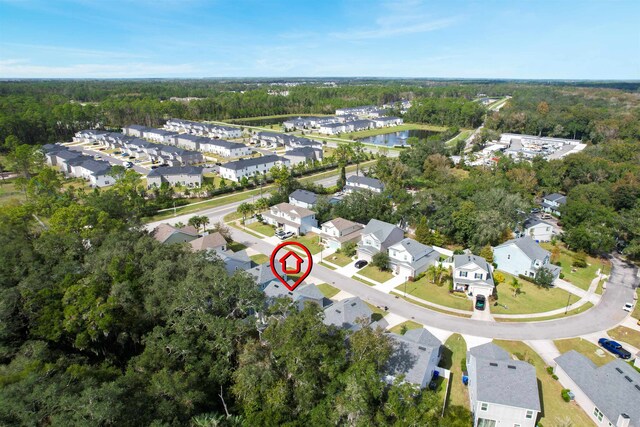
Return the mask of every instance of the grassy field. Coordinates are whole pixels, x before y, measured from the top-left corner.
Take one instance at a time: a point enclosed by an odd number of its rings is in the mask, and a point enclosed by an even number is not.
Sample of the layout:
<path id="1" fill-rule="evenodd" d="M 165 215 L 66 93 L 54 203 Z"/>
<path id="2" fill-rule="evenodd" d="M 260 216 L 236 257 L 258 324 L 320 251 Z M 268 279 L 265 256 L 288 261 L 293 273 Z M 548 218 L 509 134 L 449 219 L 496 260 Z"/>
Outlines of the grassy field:
<path id="1" fill-rule="evenodd" d="M 320 266 L 321 265 L 331 270 L 336 270 L 336 267 L 332 267 L 334 266 L 328 264 L 325 262 L 320 262 Z"/>
<path id="2" fill-rule="evenodd" d="M 258 221 L 251 224 L 246 224 L 246 228 L 253 230 L 266 236 L 270 237 L 275 235 L 275 231 L 273 227 L 267 224 L 264 224 Z"/>
<path id="3" fill-rule="evenodd" d="M 442 367 L 451 371 L 451 375 L 449 379 L 451 383 L 447 407 L 452 406 L 462 406 L 469 409 L 470 405 L 467 387 L 462 382 L 462 373 L 461 364 L 462 360 L 466 358 L 467 347 L 464 338 L 459 334 L 452 334 L 444 344 L 445 347 L 443 351 L 442 359 L 440 364 Z"/>
<path id="4" fill-rule="evenodd" d="M 352 275 L 352 279 L 358 281 L 367 285 L 368 286 L 375 286 L 375 284 L 367 280 L 361 278 L 354 275 L 353 277 Z"/>
<path id="5" fill-rule="evenodd" d="M 389 331 L 398 334 L 403 335 L 402 331 L 404 326 L 405 330 L 406 328 L 405 332 L 410 330 L 422 328 L 423 326 L 420 324 L 416 322 L 409 320 L 392 327 Z"/>
<path id="6" fill-rule="evenodd" d="M 590 342 L 581 338 L 573 338 L 553 341 L 561 354 L 571 350 L 575 350 L 584 355 L 594 362 L 597 366 L 601 366 L 615 359 L 609 352 Z M 605 354 L 601 358 L 595 351 L 600 350 Z"/>
<path id="7" fill-rule="evenodd" d="M 466 318 L 471 318 L 472 314 L 461 314 L 454 312 L 449 311 L 445 309 L 441 309 L 424 304 L 406 297 L 392 290 L 390 293 L 391 294 L 406 301 L 421 307 L 437 312 L 459 317 Z"/>
<path id="8" fill-rule="evenodd" d="M 637 300 L 635 304 L 634 310 L 631 315 L 634 318 L 640 320 L 640 302 L 639 304 Z M 636 293 L 640 298 L 640 288 L 639 288 L 637 290 L 636 288 Z"/>
<path id="9" fill-rule="evenodd" d="M 364 268 L 358 271 L 358 274 L 373 280 L 380 283 L 383 283 L 393 278 L 393 274 L 388 271 L 382 271 L 377 266 L 369 265 Z"/>
<path id="10" fill-rule="evenodd" d="M 531 322 L 551 320 L 559 319 L 575 315 L 582 313 L 586 311 L 594 306 L 591 302 L 588 302 L 575 309 L 571 310 L 565 315 L 564 312 L 560 314 L 549 316 L 530 318 L 518 318 L 514 319 L 502 318 L 495 318 L 496 321 L 501 322 Z"/>
<path id="11" fill-rule="evenodd" d="M 432 125 L 407 123 L 398 126 L 379 128 L 362 131 L 346 133 L 340 135 L 340 138 L 347 139 L 359 139 L 372 136 L 389 133 L 392 133 L 409 130 L 425 130 L 439 132 L 445 131 L 447 128 L 445 127 Z"/>
<path id="12" fill-rule="evenodd" d="M 563 425 L 584 426 L 593 425 L 586 413 L 574 402 L 568 403 L 561 398 L 562 385 L 551 376 L 546 370 L 547 366 L 539 355 L 524 343 L 516 341 L 507 341 L 495 340 L 494 343 L 498 345 L 521 360 L 525 361 L 531 364 L 535 367 L 538 380 L 538 384 L 542 402 L 542 412 L 540 422 L 544 426 Z M 570 421 L 572 424 L 564 423 L 564 421 Z"/>
<path id="13" fill-rule="evenodd" d="M 442 286 L 438 286 L 430 282 L 426 276 L 415 282 L 408 282 L 406 285 L 406 292 L 414 296 L 430 302 L 452 308 L 469 311 L 473 310 L 473 302 L 466 298 L 452 295 L 449 291 L 449 288 L 446 284 Z M 405 292 L 405 283 L 395 288 L 398 291 Z"/>
<path id="14" fill-rule="evenodd" d="M 612 337 L 615 341 L 622 341 L 631 345 L 637 348 L 640 348 L 640 332 L 634 330 L 623 326 L 620 326 L 608 331 L 608 335 Z"/>
<path id="15" fill-rule="evenodd" d="M 17 189 L 14 180 L 8 180 L 4 181 L 0 180 L 0 205 L 6 205 L 25 201 L 24 200 L 24 193 Z"/>
<path id="16" fill-rule="evenodd" d="M 500 305 L 491 307 L 491 312 L 495 314 L 523 314 L 544 312 L 566 307 L 568 300 L 570 304 L 579 300 L 578 296 L 572 295 L 568 292 L 559 288 L 555 288 L 547 289 L 539 287 L 532 283 L 522 279 L 518 279 L 522 287 L 521 289 L 522 293 L 515 297 L 510 286 L 513 276 L 507 273 L 500 271 L 505 276 L 506 280 L 497 287 L 498 295 L 498 302 Z"/>
<path id="17" fill-rule="evenodd" d="M 353 261 L 352 259 L 341 253 L 335 253 L 324 257 L 324 261 L 325 260 L 334 264 L 342 267 L 347 265 Z"/>
<path id="18" fill-rule="evenodd" d="M 250 259 L 257 264 L 263 264 L 269 261 L 269 257 L 263 254 L 255 254 L 257 255 L 250 256 Z"/>
<path id="19" fill-rule="evenodd" d="M 447 142 L 447 146 L 450 147 L 455 147 L 458 141 L 462 140 L 466 140 L 473 132 L 473 130 L 466 129 L 468 130 L 461 130 L 460 133 L 453 138 L 448 141 Z"/>
<path id="20" fill-rule="evenodd" d="M 575 252 L 571 251 L 561 242 L 556 243 L 560 248 L 560 254 L 556 263 L 560 263 L 565 280 L 585 290 L 589 288 L 591 282 L 596 276 L 596 272 L 597 270 L 605 267 L 605 263 L 608 263 L 608 261 L 601 259 L 588 256 L 586 260 L 588 265 L 586 268 L 580 268 L 572 267 Z M 552 251 L 553 247 L 552 243 L 541 243 L 541 246 L 548 251 Z"/>
<path id="21" fill-rule="evenodd" d="M 234 241 L 230 241 L 227 245 L 228 249 L 234 252 L 242 251 L 242 250 L 246 249 L 246 246 L 240 243 Z"/>
<path id="22" fill-rule="evenodd" d="M 312 254 L 316 254 L 320 252 L 323 248 L 318 242 L 318 236 L 314 233 L 308 233 L 304 236 L 300 236 L 295 238 L 289 239 L 286 241 L 295 241 L 300 243 L 304 245 Z"/>
<path id="23" fill-rule="evenodd" d="M 326 283 L 321 283 L 323 284 L 316 285 L 326 298 L 331 298 L 340 292 L 340 290 Z"/>

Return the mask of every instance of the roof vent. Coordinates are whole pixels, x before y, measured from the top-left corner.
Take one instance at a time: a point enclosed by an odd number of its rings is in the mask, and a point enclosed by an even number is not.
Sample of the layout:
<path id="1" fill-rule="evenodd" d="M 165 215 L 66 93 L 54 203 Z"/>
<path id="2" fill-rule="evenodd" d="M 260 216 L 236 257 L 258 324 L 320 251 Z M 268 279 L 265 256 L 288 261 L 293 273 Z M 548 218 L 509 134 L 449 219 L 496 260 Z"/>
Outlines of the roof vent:
<path id="1" fill-rule="evenodd" d="M 632 380 L 629 376 L 625 376 L 625 378 L 628 382 L 632 382 Z"/>
<path id="2" fill-rule="evenodd" d="M 357 305 L 354 301 L 352 304 L 351 302 L 351 307 L 353 307 Z"/>
<path id="3" fill-rule="evenodd" d="M 506 366 L 510 369 L 514 369 L 515 371 L 516 367 L 517 366 L 511 365 Z"/>
<path id="4" fill-rule="evenodd" d="M 640 390 L 640 385 L 635 385 L 635 387 L 639 392 Z"/>
<path id="5" fill-rule="evenodd" d="M 623 373 L 623 371 L 618 367 L 615 368 L 618 373 Z"/>
<path id="6" fill-rule="evenodd" d="M 336 309 L 336 312 L 340 314 L 341 312 L 341 311 Z"/>
<path id="7" fill-rule="evenodd" d="M 496 367 L 499 365 L 496 363 L 492 362 L 491 361 L 489 365 L 492 366 Z"/>
<path id="8" fill-rule="evenodd" d="M 421 350 L 426 351 L 426 347 L 421 346 L 417 347 Z"/>

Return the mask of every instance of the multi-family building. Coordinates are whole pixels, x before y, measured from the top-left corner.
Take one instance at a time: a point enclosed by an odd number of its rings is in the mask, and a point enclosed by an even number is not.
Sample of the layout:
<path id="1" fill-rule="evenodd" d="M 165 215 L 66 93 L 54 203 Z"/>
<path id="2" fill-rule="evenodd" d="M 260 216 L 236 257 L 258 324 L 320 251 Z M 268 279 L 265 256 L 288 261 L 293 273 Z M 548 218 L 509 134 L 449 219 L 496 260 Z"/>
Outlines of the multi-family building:
<path id="1" fill-rule="evenodd" d="M 221 178 L 229 179 L 238 183 L 243 177 L 250 177 L 267 173 L 275 166 L 289 166 L 290 162 L 288 159 L 274 155 L 265 155 L 267 156 L 243 159 L 226 163 L 220 166 L 219 170 Z"/>
<path id="2" fill-rule="evenodd" d="M 384 189 L 384 184 L 379 180 L 374 178 L 362 176 L 355 176 L 355 175 L 347 178 L 346 184 L 344 190 L 347 194 L 356 191 L 370 191 L 376 193 L 381 193 Z"/>
<path id="3" fill-rule="evenodd" d="M 180 185 L 187 187 L 199 187 L 202 185 L 203 177 L 203 169 L 200 167 L 188 166 L 180 167 L 161 167 L 151 170 L 147 176 L 147 184 L 149 188 L 154 187 L 160 187 L 164 182 L 171 186 Z"/>

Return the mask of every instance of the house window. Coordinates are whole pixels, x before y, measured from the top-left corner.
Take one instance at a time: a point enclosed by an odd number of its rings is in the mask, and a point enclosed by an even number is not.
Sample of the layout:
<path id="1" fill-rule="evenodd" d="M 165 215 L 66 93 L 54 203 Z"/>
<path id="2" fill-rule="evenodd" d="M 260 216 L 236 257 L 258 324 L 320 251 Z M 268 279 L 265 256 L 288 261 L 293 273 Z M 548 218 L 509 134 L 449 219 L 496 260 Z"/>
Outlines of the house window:
<path id="1" fill-rule="evenodd" d="M 603 418 L 603 413 L 596 407 L 594 407 L 593 415 L 601 422 Z"/>
<path id="2" fill-rule="evenodd" d="M 527 410 L 526 412 L 526 416 L 524 416 L 528 419 L 532 419 L 533 417 L 533 411 L 531 410 Z"/>
<path id="3" fill-rule="evenodd" d="M 480 418 L 479 417 L 477 426 L 480 427 L 496 427 L 496 421 L 487 419 Z"/>
<path id="4" fill-rule="evenodd" d="M 461 271 L 459 275 L 459 277 L 467 277 L 468 272 L 464 271 Z"/>
<path id="5" fill-rule="evenodd" d="M 488 409 L 488 403 L 484 402 L 481 403 L 481 408 L 479 408 L 483 411 L 487 411 Z"/>
<path id="6" fill-rule="evenodd" d="M 474 278 L 477 279 L 482 279 L 482 273 L 474 273 Z"/>
<path id="7" fill-rule="evenodd" d="M 521 424 L 514 424 L 514 427 L 521 427 Z"/>
<path id="8" fill-rule="evenodd" d="M 510 259 L 510 254 L 508 254 L 507 258 Z"/>

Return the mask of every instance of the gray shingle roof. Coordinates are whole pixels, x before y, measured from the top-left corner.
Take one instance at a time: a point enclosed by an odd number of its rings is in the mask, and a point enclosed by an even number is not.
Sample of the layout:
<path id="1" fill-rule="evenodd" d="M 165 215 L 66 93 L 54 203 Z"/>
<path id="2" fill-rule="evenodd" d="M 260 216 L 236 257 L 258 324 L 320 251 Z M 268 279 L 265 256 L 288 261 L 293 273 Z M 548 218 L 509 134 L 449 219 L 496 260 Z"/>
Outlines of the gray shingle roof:
<path id="1" fill-rule="evenodd" d="M 589 359 L 574 350 L 572 350 L 554 359 L 556 362 L 612 423 L 616 423 L 620 414 L 627 414 L 630 418 L 630 426 L 640 426 L 640 374 L 631 366 L 620 360 L 615 360 L 600 367 L 595 366 Z"/>
<path id="2" fill-rule="evenodd" d="M 95 175 L 106 175 L 111 168 L 111 166 L 108 162 L 104 161 L 99 161 L 91 159 L 82 162 L 81 166 L 91 172 Z"/>
<path id="3" fill-rule="evenodd" d="M 476 401 L 491 403 L 539 411 L 541 410 L 536 372 L 534 367 L 528 363 L 510 359 L 509 355 L 493 343 L 489 343 L 482 346 L 473 348 L 467 354 L 467 363 L 470 385 L 475 391 Z"/>
<path id="4" fill-rule="evenodd" d="M 389 236 L 394 230 L 399 228 L 392 224 L 387 223 L 376 219 L 371 219 L 362 232 L 363 236 L 368 234 L 372 234 L 381 242 L 385 242 Z"/>
<path id="5" fill-rule="evenodd" d="M 431 380 L 433 366 L 429 366 L 434 352 L 439 355 L 442 342 L 423 328 L 413 330 L 409 331 L 404 335 L 400 335 L 390 332 L 389 336 L 393 341 L 394 351 L 387 363 L 386 370 L 387 374 L 394 377 L 404 375 L 404 381 L 421 386 L 426 381 Z"/>
<path id="6" fill-rule="evenodd" d="M 311 191 L 300 189 L 293 191 L 289 196 L 289 201 L 294 200 L 309 204 L 315 204 L 317 200 L 317 195 Z"/>
<path id="7" fill-rule="evenodd" d="M 241 170 L 251 166 L 255 166 L 275 162 L 283 160 L 281 157 L 274 155 L 267 155 L 265 156 L 245 159 L 229 162 L 222 165 L 221 167 L 233 170 Z"/>
<path id="8" fill-rule="evenodd" d="M 285 152 L 284 156 L 286 157 L 291 156 L 302 157 L 306 159 L 317 159 L 319 156 L 318 150 L 311 147 L 303 147 L 295 148 Z"/>
<path id="9" fill-rule="evenodd" d="M 422 244 L 414 239 L 408 238 L 404 238 L 404 239 L 394 245 L 394 246 L 399 245 L 406 251 L 413 256 L 415 256 L 425 251 L 430 252 L 434 251 L 432 247 Z"/>
<path id="10" fill-rule="evenodd" d="M 199 167 L 191 166 L 185 166 L 183 167 L 161 167 L 154 169 L 149 172 L 147 176 L 159 176 L 182 175 L 202 175 L 203 168 Z"/>
<path id="11" fill-rule="evenodd" d="M 551 227 L 553 225 L 549 223 L 535 217 L 529 217 L 524 223 L 524 229 L 528 228 L 541 224 L 546 225 Z"/>
<path id="12" fill-rule="evenodd" d="M 373 178 L 362 176 L 350 176 L 347 180 L 347 186 L 357 184 L 362 186 L 366 186 L 378 189 L 384 189 L 384 185 L 380 180 Z"/>
<path id="13" fill-rule="evenodd" d="M 460 255 L 453 255 L 454 263 L 454 268 L 460 268 L 470 263 L 474 263 L 487 271 L 491 271 L 487 261 L 482 257 L 470 254 L 464 254 Z"/>
<path id="14" fill-rule="evenodd" d="M 562 195 L 558 193 L 553 193 L 545 196 L 542 198 L 547 200 L 554 201 L 560 204 L 565 204 L 566 202 L 566 196 Z"/>
<path id="15" fill-rule="evenodd" d="M 352 297 L 336 302 L 324 310 L 325 316 L 323 321 L 325 325 L 332 325 L 347 329 L 356 330 L 362 328 L 356 322 L 357 319 L 363 318 L 367 320 L 367 325 L 371 320 L 372 310 L 358 297 Z"/>
<path id="16" fill-rule="evenodd" d="M 536 259 L 540 260 L 544 260 L 550 253 L 538 245 L 530 236 L 525 236 L 520 238 L 514 239 L 507 241 L 500 245 L 495 249 L 509 246 L 513 244 L 519 248 L 528 257 L 533 260 Z"/>

